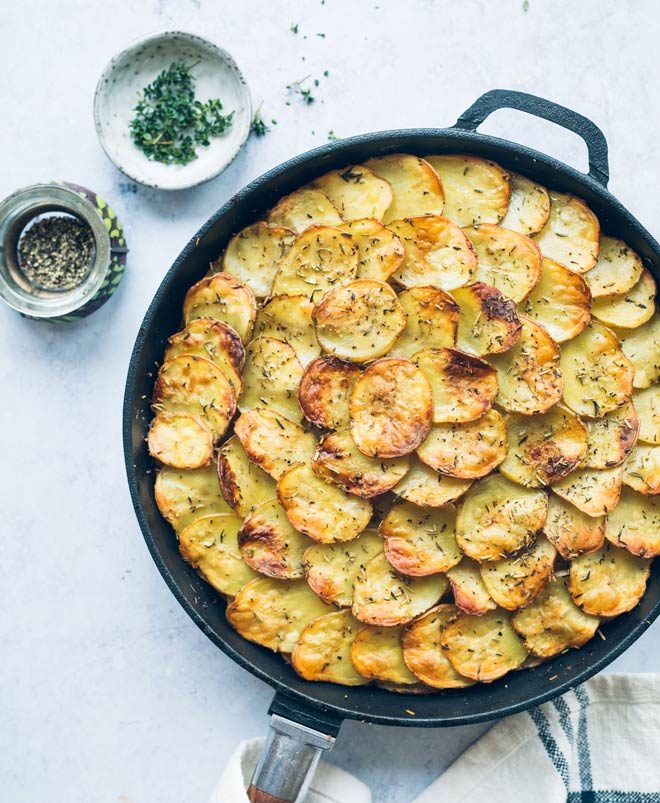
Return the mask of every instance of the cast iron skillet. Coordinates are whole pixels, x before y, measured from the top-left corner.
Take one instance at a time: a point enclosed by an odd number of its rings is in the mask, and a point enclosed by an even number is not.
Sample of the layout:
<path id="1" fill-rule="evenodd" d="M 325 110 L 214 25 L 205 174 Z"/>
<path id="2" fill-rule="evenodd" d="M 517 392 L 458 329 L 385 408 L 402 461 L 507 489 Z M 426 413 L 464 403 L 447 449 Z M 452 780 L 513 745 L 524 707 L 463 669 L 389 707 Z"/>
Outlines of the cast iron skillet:
<path id="1" fill-rule="evenodd" d="M 587 680 L 619 655 L 640 636 L 660 612 L 660 561 L 655 562 L 644 598 L 636 608 L 605 626 L 606 640 L 595 638 L 580 650 L 568 652 L 536 668 L 509 674 L 502 680 L 465 689 L 416 696 L 400 695 L 373 686 L 349 687 L 304 681 L 277 655 L 240 637 L 225 621 L 225 603 L 180 556 L 173 531 L 159 513 L 154 500 L 152 463 L 144 443 L 151 414 L 149 406 L 156 367 L 163 355 L 167 337 L 179 329 L 183 297 L 190 286 L 206 274 L 208 266 L 237 231 L 260 218 L 281 197 L 327 171 L 386 153 L 405 152 L 416 154 L 464 152 L 486 157 L 554 189 L 574 193 L 585 200 L 599 219 L 604 232 L 621 238 L 636 250 L 659 282 L 660 246 L 642 226 L 607 190 L 608 172 L 607 142 L 598 127 L 582 115 L 546 100 L 520 92 L 493 90 L 480 97 L 450 129 L 413 129 L 372 133 L 328 144 L 294 158 L 261 176 L 235 195 L 204 224 L 179 255 L 160 286 L 143 320 L 133 351 L 126 384 L 123 426 L 126 469 L 134 506 L 146 543 L 165 581 L 192 619 L 216 645 L 242 666 L 277 690 L 270 709 L 274 726 L 251 789 L 253 801 L 296 801 L 321 748 L 331 746 L 343 719 L 351 718 L 380 724 L 431 727 L 472 723 L 507 715 L 538 705 Z M 589 171 L 586 175 L 540 152 L 475 131 L 488 115 L 501 108 L 517 109 L 553 122 L 580 135 L 588 149 Z"/>

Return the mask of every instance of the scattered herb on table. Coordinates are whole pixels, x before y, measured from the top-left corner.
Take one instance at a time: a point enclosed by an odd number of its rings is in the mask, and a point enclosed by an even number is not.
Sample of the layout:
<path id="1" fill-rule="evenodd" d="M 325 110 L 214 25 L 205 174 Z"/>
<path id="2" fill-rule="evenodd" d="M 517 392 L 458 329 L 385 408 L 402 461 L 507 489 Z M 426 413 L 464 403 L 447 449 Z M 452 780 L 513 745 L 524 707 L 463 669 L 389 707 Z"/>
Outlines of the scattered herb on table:
<path id="1" fill-rule="evenodd" d="M 308 104 L 313 103 L 315 99 L 312 94 L 311 89 L 303 87 L 304 82 L 308 80 L 310 76 L 305 77 L 286 86 L 287 90 L 288 90 L 300 95 L 303 100 Z M 317 81 L 315 85 L 319 85 Z"/>
<path id="2" fill-rule="evenodd" d="M 522 5 L 523 12 L 526 13 L 529 11 L 529 5 L 530 7 L 529 0 L 524 0 L 523 4 Z"/>
<path id="3" fill-rule="evenodd" d="M 334 130 L 329 130 L 328 133 L 328 140 L 331 141 L 337 141 L 341 138 L 335 134 Z"/>
<path id="4" fill-rule="evenodd" d="M 261 112 L 261 104 L 255 112 L 251 122 L 251 132 L 260 137 L 265 135 L 271 128 L 263 119 Z M 277 125 L 277 121 L 273 118 L 271 121 L 271 125 Z"/>
<path id="5" fill-rule="evenodd" d="M 294 34 L 298 34 L 299 30 L 299 26 L 298 23 L 292 23 L 289 30 Z"/>
<path id="6" fill-rule="evenodd" d="M 144 89 L 134 110 L 135 116 L 129 125 L 134 142 L 149 159 L 163 163 L 184 165 L 197 158 L 197 146 L 209 146 L 211 139 L 222 135 L 231 126 L 234 112 L 224 115 L 220 99 L 211 99 L 203 103 L 195 99 L 195 78 L 192 72 L 195 64 L 188 66 L 180 62 L 173 62 L 168 68 L 160 73 L 155 80 Z"/>
<path id="7" fill-rule="evenodd" d="M 61 215 L 41 218 L 28 227 L 19 239 L 18 248 L 19 265 L 24 274 L 33 284 L 45 289 L 56 290 L 65 290 L 79 285 L 88 273 L 95 246 L 94 238 L 89 226 L 84 222 L 74 217 Z"/>

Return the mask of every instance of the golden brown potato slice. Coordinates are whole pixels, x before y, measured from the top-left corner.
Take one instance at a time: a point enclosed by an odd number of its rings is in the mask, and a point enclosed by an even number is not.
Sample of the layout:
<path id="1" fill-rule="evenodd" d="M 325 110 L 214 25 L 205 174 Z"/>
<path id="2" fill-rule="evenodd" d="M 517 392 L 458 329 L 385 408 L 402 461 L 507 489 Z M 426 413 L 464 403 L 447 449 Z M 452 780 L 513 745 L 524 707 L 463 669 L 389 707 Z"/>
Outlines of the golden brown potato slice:
<path id="1" fill-rule="evenodd" d="M 225 374 L 215 363 L 203 358 L 185 354 L 167 361 L 162 365 L 155 385 L 153 408 L 157 413 L 180 413 L 189 414 L 207 423 L 213 433 L 214 440 L 221 438 L 225 433 L 236 410 L 236 398 L 233 386 Z"/>
<path id="2" fill-rule="evenodd" d="M 425 157 L 441 178 L 445 196 L 444 215 L 461 227 L 476 225 L 483 223 L 498 223 L 507 212 L 511 190 L 508 174 L 494 162 L 473 156 L 461 154 L 446 154 Z"/>
<path id="3" fill-rule="evenodd" d="M 477 227 L 469 228 L 465 230 L 477 254 L 478 266 L 472 280 L 496 287 L 506 297 L 516 302 L 522 302 L 539 282 L 541 275 L 541 253 L 537 244 L 530 238 L 517 232 L 494 225 L 485 223 Z"/>
<path id="4" fill-rule="evenodd" d="M 567 405 L 578 414 L 596 419 L 628 402 L 632 393 L 634 368 L 631 363 L 624 354 L 614 333 L 598 322 L 593 321 L 575 338 L 562 346 L 560 363 L 564 380 L 563 396 Z"/>
<path id="5" fill-rule="evenodd" d="M 550 215 L 544 227 L 535 237 L 543 256 L 551 258 L 577 273 L 585 273 L 595 266 L 598 256 L 600 228 L 598 220 L 583 200 L 569 194 L 550 191 Z"/>
<path id="6" fill-rule="evenodd" d="M 234 513 L 220 492 L 215 462 L 211 462 L 208 466 L 194 470 L 182 470 L 164 467 L 157 471 L 154 492 L 156 503 L 163 518 L 179 533 L 197 518 L 212 513 Z"/>
<path id="7" fill-rule="evenodd" d="M 354 591 L 352 609 L 356 618 L 365 623 L 377 626 L 390 627 L 406 623 L 427 610 L 439 601 L 449 587 L 445 574 L 436 574 L 423 577 L 405 577 L 397 573 L 389 563 L 384 554 L 378 554 L 366 563 L 354 581 Z"/>
<path id="8" fill-rule="evenodd" d="M 393 492 L 398 496 L 421 507 L 440 507 L 456 500 L 466 492 L 472 484 L 473 480 L 459 479 L 438 473 L 411 455 L 410 468 L 405 477 L 394 487 Z"/>
<path id="9" fill-rule="evenodd" d="M 298 236 L 289 250 L 280 261 L 272 288 L 272 295 L 307 295 L 312 301 L 317 302 L 330 290 L 355 279 L 358 267 L 358 248 L 350 234 L 334 227 L 314 225 Z"/>
<path id="10" fill-rule="evenodd" d="M 455 290 L 453 294 L 460 307 L 460 316 L 457 337 L 457 347 L 461 350 L 480 356 L 488 354 L 496 354 L 507 351 L 513 347 L 519 338 L 522 325 L 514 302 L 505 298 L 496 288 L 480 283 L 477 283 Z"/>
<path id="11" fill-rule="evenodd" d="M 224 443 L 218 453 L 218 475 L 221 491 L 226 501 L 240 515 L 244 517 L 258 504 L 276 495 L 276 485 L 273 479 L 260 468 L 250 461 L 238 437 L 233 436 Z"/>
<path id="12" fill-rule="evenodd" d="M 322 189 L 313 187 L 304 187 L 284 197 L 274 206 L 268 214 L 268 224 L 283 227 L 300 234 L 311 226 L 339 226 L 342 222 L 342 218 L 339 212 L 327 195 Z"/>
<path id="13" fill-rule="evenodd" d="M 258 298 L 269 296 L 279 261 L 294 241 L 296 234 L 291 229 L 276 225 L 271 226 L 262 220 L 243 229 L 231 239 L 222 257 L 213 266 L 221 262 L 223 271 L 235 276 L 249 286 Z"/>
<path id="14" fill-rule="evenodd" d="M 542 186 L 519 174 L 510 172 L 511 195 L 507 212 L 501 222 L 503 227 L 531 236 L 541 231 L 547 222 L 550 212 L 550 199 L 547 190 Z"/>
<path id="15" fill-rule="evenodd" d="M 312 468 L 317 475 L 336 484 L 345 491 L 367 499 L 385 493 L 395 486 L 405 475 L 409 468 L 409 458 L 405 457 L 388 460 L 379 460 L 366 456 L 358 450 L 351 436 L 350 431 L 346 429 L 326 435 L 317 446 L 312 462 Z"/>
<path id="16" fill-rule="evenodd" d="M 408 502 L 393 507 L 380 524 L 379 533 L 384 540 L 384 551 L 388 561 L 396 570 L 407 576 L 423 576 L 446 571 L 458 564 L 462 556 L 455 539 L 455 509 L 450 505 L 439 508 L 421 508 Z"/>
<path id="17" fill-rule="evenodd" d="M 520 666 L 529 655 L 512 626 L 510 612 L 499 609 L 477 616 L 467 614 L 462 612 L 443 626 L 441 633 L 441 646 L 444 654 L 458 673 L 475 681 L 490 682 L 499 678 Z"/>
<path id="18" fill-rule="evenodd" d="M 605 536 L 615 546 L 624 547 L 633 554 L 641 557 L 652 558 L 660 555 L 660 498 L 656 496 L 644 496 L 625 486 L 622 490 L 619 505 L 608 515 Z"/>
<path id="19" fill-rule="evenodd" d="M 634 608 L 644 594 L 652 560 L 631 554 L 627 549 L 616 547 L 607 541 L 601 549 L 574 559 L 570 562 L 568 589 L 575 603 L 584 611 L 589 614 L 611 618 Z"/>
<path id="20" fill-rule="evenodd" d="M 542 491 L 522 487 L 497 473 L 478 481 L 467 494 L 459 510 L 456 525 L 456 537 L 459 546 L 466 555 L 478 561 L 495 560 L 513 555 L 531 544 L 544 525 L 547 517 L 548 501 L 546 494 Z"/>
<path id="21" fill-rule="evenodd" d="M 406 664 L 416 677 L 433 688 L 465 688 L 474 682 L 457 673 L 445 655 L 440 644 L 441 628 L 459 613 L 459 609 L 454 605 L 442 604 L 436 606 L 404 629 L 402 636 L 403 655 Z"/>
<path id="22" fill-rule="evenodd" d="M 455 605 L 467 614 L 480 615 L 497 607 L 495 602 L 490 596 L 483 582 L 479 563 L 465 556 L 458 565 L 449 570 L 447 574 L 453 592 Z"/>
<path id="23" fill-rule="evenodd" d="M 382 281 L 386 281 L 402 262 L 404 257 L 404 248 L 399 238 L 389 229 L 377 220 L 372 218 L 364 218 L 345 223 L 340 228 L 351 235 L 358 248 L 359 259 L 357 274 L 358 279 L 372 279 Z"/>
<path id="24" fill-rule="evenodd" d="M 508 414 L 505 420 L 509 435 L 509 447 L 506 458 L 500 467 L 501 473 L 509 479 L 524 486 L 539 488 L 553 483 L 570 473 L 579 463 L 587 450 L 587 431 L 585 426 L 575 413 L 557 405 L 540 416 L 524 416 L 516 414 Z"/>
<path id="25" fill-rule="evenodd" d="M 571 504 L 552 492 L 549 497 L 548 515 L 544 528 L 544 532 L 549 541 L 553 544 L 563 558 L 568 559 L 599 549 L 602 545 L 605 535 L 606 516 L 589 516 Z"/>
<path id="26" fill-rule="evenodd" d="M 353 539 L 368 526 L 372 513 L 371 504 L 366 500 L 344 492 L 339 488 L 318 477 L 309 464 L 305 463 L 294 467 L 282 475 L 278 482 L 277 488 L 278 498 L 285 509 L 290 522 L 298 531 L 321 543 L 330 543 L 338 541 L 347 541 Z"/>
<path id="27" fill-rule="evenodd" d="M 597 617 L 589 615 L 576 606 L 566 587 L 565 581 L 559 577 L 550 582 L 544 591 L 528 606 L 514 614 L 512 621 L 514 628 L 523 639 L 526 649 L 535 656 L 542 658 L 549 658 L 559 654 L 570 648 L 578 648 L 582 646 L 594 636 L 600 622 Z"/>
<path id="28" fill-rule="evenodd" d="M 313 305 L 307 297 L 303 295 L 294 296 L 286 295 L 282 295 L 269 298 L 259 310 L 256 317 L 254 328 L 254 339 L 264 336 L 286 341 L 294 350 L 303 368 L 320 354 L 321 349 L 316 337 L 312 320 Z"/>
<path id="29" fill-rule="evenodd" d="M 608 296 L 595 299 L 592 306 L 592 315 L 603 324 L 623 329 L 634 329 L 645 323 L 654 315 L 656 286 L 652 275 L 644 269 L 639 280 L 626 294 Z"/>
<path id="30" fill-rule="evenodd" d="M 332 608 L 321 601 L 304 580 L 296 580 L 284 581 L 272 578 L 259 577 L 241 588 L 234 599 L 227 607 L 226 614 L 228 621 L 240 635 L 247 639 L 277 652 L 289 653 L 293 651 L 305 626 L 318 617 L 333 612 Z"/>
<path id="31" fill-rule="evenodd" d="M 368 160 L 365 164 L 367 168 L 390 184 L 393 195 L 392 201 L 382 218 L 384 223 L 401 218 L 442 213 L 444 202 L 444 194 L 441 182 L 436 172 L 425 160 L 415 156 L 403 154 L 391 154 Z"/>
<path id="32" fill-rule="evenodd" d="M 312 361 L 305 370 L 298 389 L 298 401 L 307 420 L 318 427 L 335 430 L 349 427 L 349 397 L 355 383 L 361 374 L 360 369 L 352 363 L 331 355 L 325 355 Z"/>
<path id="33" fill-rule="evenodd" d="M 351 662 L 352 646 L 358 632 L 362 626 L 352 615 L 350 611 L 336 611 L 324 615 L 310 622 L 302 631 L 292 654 L 292 664 L 297 673 L 307 680 L 331 682 L 347 686 L 365 685 L 369 680 L 358 673 Z"/>
<path id="34" fill-rule="evenodd" d="M 350 221 L 366 218 L 371 218 L 381 221 L 392 202 L 393 196 L 392 189 L 389 182 L 379 177 L 363 165 L 351 165 L 342 170 L 333 170 L 316 179 L 312 184 L 323 191 L 345 220 Z"/>
<path id="35" fill-rule="evenodd" d="M 480 570 L 484 584 L 491 598 L 499 605 L 508 610 L 515 610 L 528 604 L 542 592 L 552 576 L 557 550 L 547 539 L 540 534 L 534 543 L 520 554 L 512 558 L 507 558 L 480 564 Z"/>
<path id="36" fill-rule="evenodd" d="M 411 453 L 422 443 L 431 426 L 433 403 L 431 388 L 423 373 L 411 362 L 404 359 L 387 357 L 380 359 L 369 365 L 356 382 L 350 395 L 349 410 L 352 436 L 358 448 L 363 454 L 383 459 L 398 457 Z"/>
<path id="37" fill-rule="evenodd" d="M 660 494 L 660 446 L 638 443 L 623 464 L 622 483 L 644 495 L 651 495 Z"/>
<path id="38" fill-rule="evenodd" d="M 476 421 L 454 424 L 434 424 L 423 443 L 417 449 L 417 454 L 420 460 L 435 470 L 453 477 L 468 479 L 476 479 L 489 473 L 506 458 L 508 446 L 507 429 L 502 415 L 495 410 L 490 410 Z"/>
<path id="39" fill-rule="evenodd" d="M 243 412 L 259 407 L 269 409 L 293 421 L 300 421 L 304 417 L 296 396 L 303 373 L 303 368 L 293 347 L 285 341 L 271 337 L 260 336 L 250 342 L 247 347 L 246 365 L 243 375 L 243 390 L 238 402 L 239 411 Z"/>
<path id="40" fill-rule="evenodd" d="M 627 403 L 598 419 L 587 419 L 583 422 L 587 429 L 587 437 L 588 441 L 587 450 L 581 464 L 583 468 L 603 469 L 621 464 L 634 447 L 637 440 L 639 425 L 639 421 L 635 407 L 631 403 Z"/>
<path id="41" fill-rule="evenodd" d="M 404 258 L 402 264 L 392 273 L 392 278 L 405 288 L 432 285 L 450 291 L 470 283 L 477 268 L 477 257 L 469 239 L 461 229 L 446 218 L 436 215 L 392 220 L 387 226 L 400 238 L 404 248 Z"/>
<path id="42" fill-rule="evenodd" d="M 463 423 L 473 421 L 489 411 L 498 392 L 497 372 L 488 363 L 472 355 L 450 348 L 426 348 L 413 355 L 413 361 L 427 378 L 431 386 L 433 398 L 433 423 Z"/>
<path id="43" fill-rule="evenodd" d="M 322 600 L 338 607 L 351 607 L 353 599 L 353 587 L 354 581 L 363 566 L 373 557 L 383 551 L 383 541 L 375 531 L 366 530 L 349 542 L 334 544 L 314 544 L 307 549 L 304 556 L 305 572 L 308 584 Z"/>
<path id="44" fill-rule="evenodd" d="M 418 352 L 427 348 L 441 348 L 454 346 L 460 314 L 459 307 L 448 293 L 431 286 L 421 286 L 402 291 L 397 297 L 407 317 L 406 327 L 390 350 L 390 356 L 404 357 L 409 359 Z"/>
<path id="45" fill-rule="evenodd" d="M 541 279 L 526 300 L 519 305 L 520 312 L 544 326 L 553 339 L 560 343 L 577 336 L 589 322 L 591 297 L 587 284 L 582 276 L 569 270 L 559 263 L 545 257 L 542 262 L 542 270 Z"/>
<path id="46" fill-rule="evenodd" d="M 401 642 L 402 627 L 383 627 L 363 626 L 359 631 L 353 643 L 350 654 L 351 661 L 356 670 L 365 678 L 372 679 L 388 683 L 411 685 L 417 683 L 418 679 L 408 668 L 404 660 L 403 650 Z"/>
<path id="47" fill-rule="evenodd" d="M 304 430 L 302 426 L 279 415 L 271 410 L 257 408 L 242 414 L 235 422 L 234 431 L 241 443 L 250 461 L 263 470 L 276 480 L 293 466 L 311 459 L 316 445 L 314 435 Z"/>
<path id="48" fill-rule="evenodd" d="M 242 522 L 241 518 L 232 513 L 219 513 L 202 516 L 183 529 L 179 536 L 179 549 L 183 558 L 195 568 L 204 579 L 220 593 L 233 596 L 247 583 L 258 576 L 243 560 L 237 542 L 237 534 Z"/>
<path id="49" fill-rule="evenodd" d="M 660 316 L 657 311 L 654 315 L 645 325 L 633 330 L 617 330 L 617 335 L 621 344 L 621 349 L 634 368 L 633 387 L 637 389 L 645 389 L 660 380 Z"/>
<path id="50" fill-rule="evenodd" d="M 622 466 L 598 470 L 579 467 L 566 477 L 553 484 L 553 491 L 559 496 L 569 502 L 587 515 L 595 517 L 605 515 L 617 506 L 621 490 Z"/>
<path id="51" fill-rule="evenodd" d="M 395 292 L 389 284 L 371 279 L 359 279 L 344 286 L 330 291 L 314 309 L 313 316 L 318 340 L 325 352 L 360 363 L 368 362 L 387 353 L 406 326 L 406 315 L 398 300 Z"/>
<path id="52" fill-rule="evenodd" d="M 547 332 L 544 327 L 524 316 L 520 316 L 521 328 L 518 341 L 508 353 L 489 356 L 489 361 L 497 371 L 499 391 L 495 401 L 508 411 L 525 415 L 541 414 L 547 411 L 560 400 L 563 388 L 563 380 L 560 365 L 560 348 Z"/>
<path id="53" fill-rule="evenodd" d="M 637 254 L 622 241 L 612 237 L 601 235 L 600 239 L 598 260 L 594 268 L 589 271 L 584 277 L 588 284 L 594 299 L 615 295 L 621 295 L 630 291 L 639 280 L 643 271 L 643 263 Z"/>
<path id="54" fill-rule="evenodd" d="M 660 385 L 655 385 L 646 389 L 635 391 L 633 395 L 634 408 L 638 416 L 639 426 L 639 440 L 645 443 L 656 445 L 660 444 Z"/>
<path id="55" fill-rule="evenodd" d="M 247 343 L 251 336 L 252 327 L 256 313 L 256 299 L 250 287 L 238 278 L 228 273 L 220 272 L 204 278 L 192 286 L 186 295 L 183 304 L 183 316 L 186 325 L 199 318 L 209 318 L 222 321 L 232 327 L 238 334 L 244 343 Z"/>
<path id="56" fill-rule="evenodd" d="M 159 413 L 151 422 L 147 439 L 149 452 L 153 457 L 162 463 L 179 469 L 195 469 L 209 464 L 213 454 L 213 434 L 207 423 L 192 415 L 184 413 Z"/>

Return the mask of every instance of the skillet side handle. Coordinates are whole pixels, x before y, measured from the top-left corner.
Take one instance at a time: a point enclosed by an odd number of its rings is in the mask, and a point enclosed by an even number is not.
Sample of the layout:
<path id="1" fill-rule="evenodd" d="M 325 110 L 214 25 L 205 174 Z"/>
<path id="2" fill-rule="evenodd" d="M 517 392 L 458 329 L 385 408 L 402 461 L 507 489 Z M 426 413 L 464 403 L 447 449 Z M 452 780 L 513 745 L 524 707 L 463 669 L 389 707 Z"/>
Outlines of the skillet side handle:
<path id="1" fill-rule="evenodd" d="M 494 89 L 481 96 L 460 116 L 454 127 L 461 130 L 474 131 L 493 112 L 503 108 L 518 110 L 549 121 L 568 129 L 582 138 L 588 149 L 589 176 L 606 188 L 609 180 L 608 144 L 603 133 L 597 125 L 583 115 L 551 101 L 529 94 L 512 90 Z"/>

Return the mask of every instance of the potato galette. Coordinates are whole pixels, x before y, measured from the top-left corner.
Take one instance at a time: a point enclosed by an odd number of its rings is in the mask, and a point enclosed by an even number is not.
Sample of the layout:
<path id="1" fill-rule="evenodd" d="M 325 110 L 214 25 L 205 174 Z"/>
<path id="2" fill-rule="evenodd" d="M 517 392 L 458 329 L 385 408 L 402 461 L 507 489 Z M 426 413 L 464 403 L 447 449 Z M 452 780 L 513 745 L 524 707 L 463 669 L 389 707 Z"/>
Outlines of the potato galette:
<path id="1" fill-rule="evenodd" d="M 181 331 L 171 336 L 155 386 L 148 448 L 157 464 L 155 498 L 162 515 L 173 526 L 183 558 L 228 601 L 227 620 L 245 638 L 282 654 L 306 680 L 358 685 L 374 682 L 391 691 L 417 693 L 487 683 L 586 643 L 604 622 L 634 607 L 644 594 L 651 560 L 660 553 L 660 326 L 653 278 L 627 243 L 601 232 L 598 220 L 581 198 L 551 190 L 482 158 L 464 154 L 389 154 L 329 172 L 280 199 L 265 217 L 236 233 L 184 299 Z"/>

